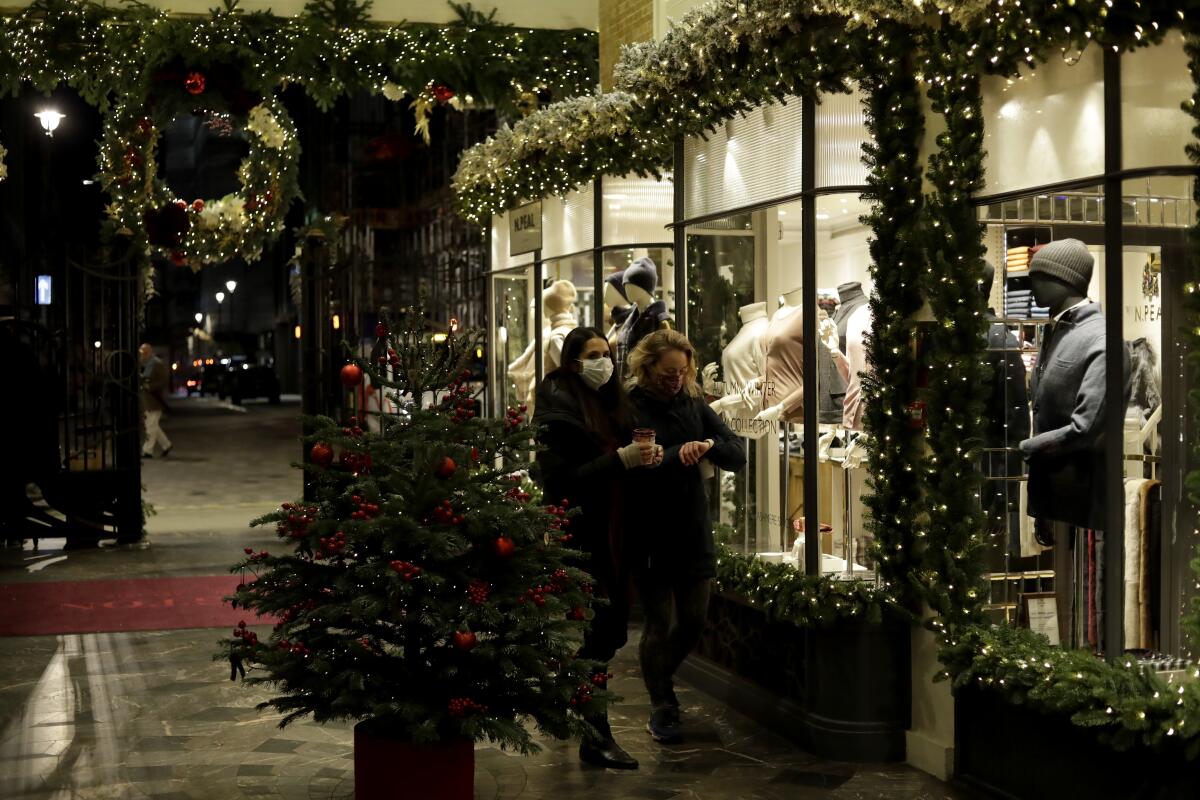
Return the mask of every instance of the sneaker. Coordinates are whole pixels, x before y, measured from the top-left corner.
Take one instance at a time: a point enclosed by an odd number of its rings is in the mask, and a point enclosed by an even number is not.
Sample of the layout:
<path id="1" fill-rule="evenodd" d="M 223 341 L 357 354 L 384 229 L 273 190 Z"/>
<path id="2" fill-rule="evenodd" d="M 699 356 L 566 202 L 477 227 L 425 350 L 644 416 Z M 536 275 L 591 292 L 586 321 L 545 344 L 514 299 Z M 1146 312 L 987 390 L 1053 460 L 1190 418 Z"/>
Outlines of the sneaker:
<path id="1" fill-rule="evenodd" d="M 678 708 L 667 706 L 653 710 L 647 725 L 647 730 L 657 743 L 668 744 L 678 743 L 682 741 L 681 729 Z"/>
<path id="2" fill-rule="evenodd" d="M 160 457 L 165 459 L 169 455 L 173 448 L 173 444 L 172 446 L 168 447 L 162 451 Z"/>

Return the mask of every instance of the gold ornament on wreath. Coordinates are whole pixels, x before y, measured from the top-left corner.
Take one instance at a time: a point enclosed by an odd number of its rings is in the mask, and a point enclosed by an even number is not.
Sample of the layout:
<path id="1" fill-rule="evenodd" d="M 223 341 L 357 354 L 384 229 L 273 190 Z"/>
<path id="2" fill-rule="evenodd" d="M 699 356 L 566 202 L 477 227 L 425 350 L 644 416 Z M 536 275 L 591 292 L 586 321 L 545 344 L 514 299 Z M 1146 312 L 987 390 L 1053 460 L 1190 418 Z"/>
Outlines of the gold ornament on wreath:
<path id="1" fill-rule="evenodd" d="M 117 105 L 107 118 L 101 151 L 99 181 L 111 200 L 107 208 L 108 223 L 116 234 L 144 242 L 149 253 L 164 256 L 174 264 L 199 270 L 203 264 L 220 263 L 239 257 L 251 263 L 259 258 L 265 245 L 283 232 L 286 211 L 299 194 L 297 174 L 300 148 L 295 128 L 281 101 L 269 93 L 246 113 L 195 110 L 190 113 L 204 113 L 207 125 L 243 130 L 250 149 L 238 168 L 240 190 L 215 199 L 177 197 L 157 171 L 158 138 L 174 117 L 169 110 L 149 110 L 149 103 L 127 101 Z M 186 92 L 198 96 L 205 88 L 199 72 L 187 75 Z"/>

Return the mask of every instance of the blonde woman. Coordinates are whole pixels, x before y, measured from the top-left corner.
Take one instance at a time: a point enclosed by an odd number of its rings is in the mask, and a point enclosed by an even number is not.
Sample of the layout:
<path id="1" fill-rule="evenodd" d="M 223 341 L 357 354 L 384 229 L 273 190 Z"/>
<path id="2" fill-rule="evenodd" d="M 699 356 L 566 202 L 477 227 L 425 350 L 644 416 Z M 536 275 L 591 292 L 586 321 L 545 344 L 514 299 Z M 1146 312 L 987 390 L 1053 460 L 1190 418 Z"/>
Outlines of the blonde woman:
<path id="1" fill-rule="evenodd" d="M 697 358 L 691 342 L 677 330 L 658 330 L 643 338 L 630 356 L 630 396 L 636 427 L 654 429 L 657 444 L 664 448 L 661 465 L 626 479 L 625 549 L 622 559 L 634 578 L 644 608 L 645 626 L 639 649 L 641 668 L 653 707 L 647 729 L 661 744 L 682 741 L 678 702 L 673 691 L 673 674 L 703 634 L 711 579 L 716 572 L 711 518 L 701 468 L 703 461 L 727 471 L 737 471 L 746 463 L 743 443 L 705 403 L 696 384 Z"/>

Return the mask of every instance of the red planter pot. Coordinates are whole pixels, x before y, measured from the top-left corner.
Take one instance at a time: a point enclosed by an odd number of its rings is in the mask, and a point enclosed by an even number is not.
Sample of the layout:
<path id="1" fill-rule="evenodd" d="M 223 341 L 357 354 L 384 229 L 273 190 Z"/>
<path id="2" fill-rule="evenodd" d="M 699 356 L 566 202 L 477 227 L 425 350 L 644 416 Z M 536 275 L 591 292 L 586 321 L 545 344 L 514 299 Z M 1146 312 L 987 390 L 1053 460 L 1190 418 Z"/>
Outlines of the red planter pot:
<path id="1" fill-rule="evenodd" d="M 406 740 L 383 737 L 372 731 L 367 721 L 354 726 L 354 745 L 355 800 L 474 800 L 474 748 L 472 741 L 464 740 L 435 744 L 415 744 Z"/>

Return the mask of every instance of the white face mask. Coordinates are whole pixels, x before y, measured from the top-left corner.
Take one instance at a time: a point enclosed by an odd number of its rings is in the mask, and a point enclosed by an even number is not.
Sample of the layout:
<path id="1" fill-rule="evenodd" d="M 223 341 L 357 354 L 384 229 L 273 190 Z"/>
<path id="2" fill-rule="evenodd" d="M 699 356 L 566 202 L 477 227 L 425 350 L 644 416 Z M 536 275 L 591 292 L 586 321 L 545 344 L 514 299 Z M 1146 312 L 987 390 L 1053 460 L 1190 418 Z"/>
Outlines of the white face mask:
<path id="1" fill-rule="evenodd" d="M 578 360 L 581 365 L 580 377 L 592 390 L 597 390 L 609 381 L 614 371 L 614 366 L 611 360 L 605 357 Z"/>

